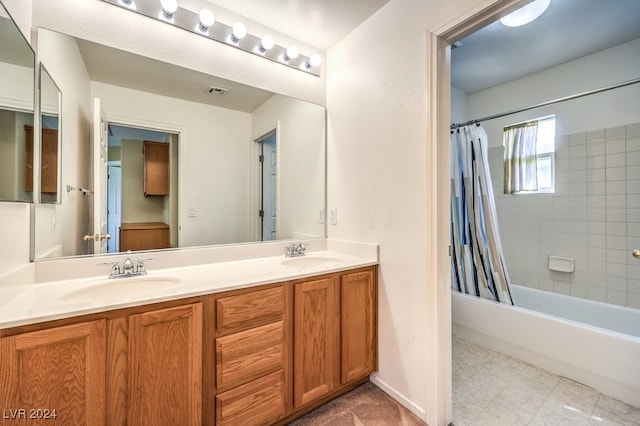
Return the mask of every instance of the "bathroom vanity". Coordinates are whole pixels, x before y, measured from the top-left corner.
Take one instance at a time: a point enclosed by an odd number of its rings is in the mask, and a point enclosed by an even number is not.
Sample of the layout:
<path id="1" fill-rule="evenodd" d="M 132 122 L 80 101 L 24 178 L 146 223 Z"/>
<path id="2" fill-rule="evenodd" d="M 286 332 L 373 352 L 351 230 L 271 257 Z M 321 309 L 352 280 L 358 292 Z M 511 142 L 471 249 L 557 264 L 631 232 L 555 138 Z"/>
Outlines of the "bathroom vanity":
<path id="1" fill-rule="evenodd" d="M 274 257 L 170 269 L 123 281 L 90 279 L 37 284 L 40 300 L 26 289 L 4 306 L 14 310 L 0 315 L 0 378 L 3 383 L 0 405 L 10 417 L 17 409 L 26 409 L 25 416 L 53 417 L 65 424 L 242 425 L 284 424 L 364 382 L 377 367 L 377 267 L 374 261 L 327 251 L 294 258 Z M 29 320 L 20 309 L 32 310 L 35 319 Z M 145 293 L 145 288 L 156 285 L 160 291 Z M 139 285 L 140 292 L 121 290 Z"/>

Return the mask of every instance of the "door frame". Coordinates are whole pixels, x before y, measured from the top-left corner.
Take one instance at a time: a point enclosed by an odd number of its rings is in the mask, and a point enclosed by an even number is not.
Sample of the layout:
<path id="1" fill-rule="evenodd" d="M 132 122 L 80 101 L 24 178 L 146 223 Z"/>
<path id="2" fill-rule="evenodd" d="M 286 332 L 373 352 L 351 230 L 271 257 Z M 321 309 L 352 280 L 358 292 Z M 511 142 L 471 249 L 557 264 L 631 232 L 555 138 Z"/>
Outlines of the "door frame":
<path id="1" fill-rule="evenodd" d="M 117 114 L 112 114 L 107 110 L 107 125 L 111 124 L 129 127 L 139 128 L 178 135 L 178 194 L 177 223 L 178 225 L 176 230 L 178 247 L 183 247 L 184 221 L 188 214 L 182 214 L 182 209 L 186 207 L 187 187 L 186 165 L 187 147 L 187 128 L 180 125 L 169 123 L 159 123 L 127 116 L 121 116 Z"/>
<path id="2" fill-rule="evenodd" d="M 250 171 L 251 175 L 250 182 L 250 186 L 249 221 L 251 241 L 262 241 L 262 219 L 257 215 L 262 205 L 261 193 L 262 194 L 261 184 L 262 176 L 262 168 L 257 159 L 260 154 L 262 149 L 259 141 L 273 134 L 276 135 L 276 189 L 275 211 L 280 213 L 280 169 L 281 139 L 280 122 L 279 120 L 274 124 L 266 128 L 268 129 L 251 138 L 252 143 L 250 150 Z M 276 213 L 276 235 L 280 236 L 280 216 Z"/>
<path id="3" fill-rule="evenodd" d="M 449 251 L 450 241 L 450 123 L 451 109 L 450 64 L 451 44 L 533 0 L 485 0 L 440 27 L 425 30 L 427 105 L 426 128 L 427 212 L 430 235 L 436 235 L 436 239 L 428 239 L 427 255 L 425 270 L 427 281 L 437 285 L 427 285 L 428 345 L 436 350 L 429 351 L 427 362 L 427 394 L 425 420 L 429 424 L 446 426 L 453 421 L 452 393 L 451 337 L 452 325 L 451 300 L 451 271 Z"/>

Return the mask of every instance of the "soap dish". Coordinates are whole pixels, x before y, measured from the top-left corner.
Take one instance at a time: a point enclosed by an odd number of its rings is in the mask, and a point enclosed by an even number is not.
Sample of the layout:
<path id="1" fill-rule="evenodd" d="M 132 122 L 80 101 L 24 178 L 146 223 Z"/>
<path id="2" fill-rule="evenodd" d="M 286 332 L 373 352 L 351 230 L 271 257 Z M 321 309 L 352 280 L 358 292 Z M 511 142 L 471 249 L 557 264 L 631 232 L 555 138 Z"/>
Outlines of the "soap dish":
<path id="1" fill-rule="evenodd" d="M 574 272 L 574 259 L 566 257 L 550 256 L 549 259 L 549 263 L 548 267 L 550 270 L 568 273 Z"/>

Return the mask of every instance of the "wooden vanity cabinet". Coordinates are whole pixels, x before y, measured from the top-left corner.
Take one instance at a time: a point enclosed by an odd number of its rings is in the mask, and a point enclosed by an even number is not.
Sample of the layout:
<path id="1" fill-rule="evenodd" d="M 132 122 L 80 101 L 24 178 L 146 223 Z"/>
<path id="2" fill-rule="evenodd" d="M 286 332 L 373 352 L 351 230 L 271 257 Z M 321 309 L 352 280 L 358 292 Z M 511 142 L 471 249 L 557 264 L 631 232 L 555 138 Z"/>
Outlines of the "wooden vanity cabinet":
<path id="1" fill-rule="evenodd" d="M 0 381 L 2 388 L 0 392 L 0 406 L 3 410 L 3 421 L 10 425 L 35 424 L 105 425 L 105 320 L 98 320 L 24 333 L 0 339 Z"/>
<path id="2" fill-rule="evenodd" d="M 341 363 L 341 385 L 368 375 L 377 369 L 377 295 L 376 278 L 373 268 L 347 273 L 341 275 L 340 300 Z"/>
<path id="3" fill-rule="evenodd" d="M 340 375 L 339 362 L 340 358 L 339 309 L 339 276 L 332 276 L 324 278 L 295 284 L 294 325 L 294 406 L 297 408 L 326 395 L 333 391 L 340 382 Z"/>
<path id="4" fill-rule="evenodd" d="M 216 425 L 270 425 L 288 415 L 290 395 L 288 359 L 290 351 L 289 324 L 289 298 L 286 284 L 279 284 L 271 287 L 254 290 L 224 293 L 216 299 L 215 370 L 217 394 L 215 399 Z"/>
<path id="5" fill-rule="evenodd" d="M 128 425 L 186 425 L 202 425 L 202 329 L 203 319 L 201 302 L 187 305 L 136 314 L 129 317 L 128 354 Z"/>
<path id="6" fill-rule="evenodd" d="M 335 391 L 367 378 L 369 374 L 377 369 L 377 308 L 375 267 L 371 267 L 295 283 L 294 326 L 294 404 L 297 409 L 321 400 Z"/>

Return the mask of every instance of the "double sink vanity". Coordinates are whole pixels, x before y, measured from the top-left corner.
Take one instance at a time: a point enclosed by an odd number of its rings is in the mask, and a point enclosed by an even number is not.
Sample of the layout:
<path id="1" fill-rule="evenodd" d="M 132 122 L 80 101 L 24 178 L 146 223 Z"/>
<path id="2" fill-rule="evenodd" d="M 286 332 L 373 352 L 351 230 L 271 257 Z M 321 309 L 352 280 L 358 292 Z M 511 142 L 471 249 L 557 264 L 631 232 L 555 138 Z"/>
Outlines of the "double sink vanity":
<path id="1" fill-rule="evenodd" d="M 82 277 L 52 281 L 0 286 L 0 374 L 3 384 L 0 405 L 4 410 L 4 422 L 24 408 L 27 422 L 32 409 L 35 416 L 55 418 L 62 424 L 237 425 L 261 425 L 284 424 L 364 382 L 377 367 L 377 247 L 319 240 L 317 250 L 295 257 L 276 255 L 255 256 L 250 247 L 238 248 L 236 255 L 216 255 L 215 249 L 152 253 L 159 258 L 146 263 L 147 275 L 108 279 L 109 267 L 95 265 L 96 258 L 64 260 Z M 73 276 L 54 262 L 43 262 L 38 266 L 51 269 L 39 275 Z M 118 256 L 121 263 L 129 257 L 135 266 L 139 254 Z M 175 256 L 193 259 L 189 262 L 175 261 Z M 89 271 L 105 274 L 97 278 Z"/>

